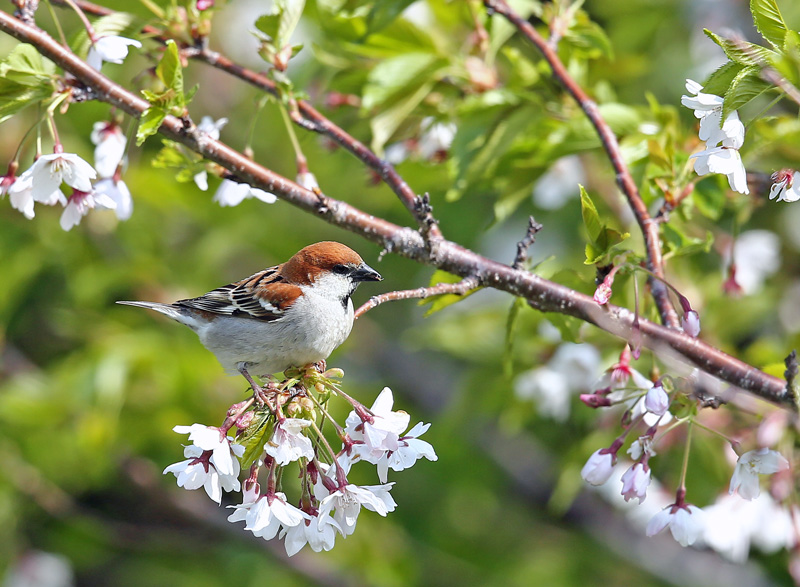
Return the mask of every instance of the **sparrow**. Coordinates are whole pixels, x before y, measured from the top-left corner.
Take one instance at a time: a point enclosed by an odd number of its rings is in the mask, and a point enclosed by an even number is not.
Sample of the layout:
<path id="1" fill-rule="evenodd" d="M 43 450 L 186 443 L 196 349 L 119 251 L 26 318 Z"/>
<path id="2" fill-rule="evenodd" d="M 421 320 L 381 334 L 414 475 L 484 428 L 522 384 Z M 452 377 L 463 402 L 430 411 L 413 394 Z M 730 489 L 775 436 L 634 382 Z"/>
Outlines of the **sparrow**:
<path id="1" fill-rule="evenodd" d="M 301 367 L 324 360 L 348 337 L 354 323 L 354 310 L 351 296 L 361 281 L 382 281 L 381 275 L 366 264 L 356 252 L 341 243 L 328 241 L 310 245 L 302 249 L 284 263 L 263 270 L 238 282 L 215 289 L 199 297 L 177 301 L 171 304 L 140 301 L 120 301 L 116 303 L 155 310 L 189 327 L 197 333 L 202 344 L 213 353 L 228 373 L 240 373 L 254 386 L 251 375 L 263 377 L 294 367 Z"/>

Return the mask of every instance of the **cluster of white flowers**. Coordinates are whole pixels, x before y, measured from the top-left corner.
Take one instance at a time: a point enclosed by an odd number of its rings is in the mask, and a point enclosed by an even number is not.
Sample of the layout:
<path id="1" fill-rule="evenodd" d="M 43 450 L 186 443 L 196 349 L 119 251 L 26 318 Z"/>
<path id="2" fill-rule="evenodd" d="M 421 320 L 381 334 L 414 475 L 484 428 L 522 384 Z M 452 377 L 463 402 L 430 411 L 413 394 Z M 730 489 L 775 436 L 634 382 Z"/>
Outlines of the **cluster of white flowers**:
<path id="1" fill-rule="evenodd" d="M 336 455 L 325 455 L 326 440 L 314 436 L 320 433 L 312 419 L 283 417 L 281 408 L 271 413 L 272 426 L 260 456 L 251 467 L 249 476 L 244 482 L 243 498 L 241 504 L 229 506 L 235 510 L 227 519 L 232 522 L 245 522 L 245 529 L 264 539 L 282 538 L 288 555 L 293 555 L 307 545 L 316 552 L 333 548 L 337 533 L 344 537 L 353 533 L 362 507 L 385 517 L 397 507 L 390 493 L 393 483 L 387 483 L 388 470 L 401 471 L 411 466 L 419 459 L 438 460 L 432 445 L 418 438 L 431 426 L 420 422 L 406 432 L 410 419 L 407 413 L 393 410 L 392 390 L 385 387 L 369 410 L 357 403 L 347 418 L 342 450 Z M 185 460 L 167 467 L 163 473 L 174 473 L 179 486 L 192 490 L 203 487 L 210 498 L 220 504 L 223 492 L 239 491 L 240 458 L 244 455 L 245 445 L 236 443 L 224 429 L 195 424 L 175 427 L 175 432 L 188 433 L 193 444 L 184 448 Z M 279 473 L 280 468 L 297 462 L 302 475 L 297 506 L 275 484 L 290 477 Z M 352 466 L 361 460 L 376 465 L 380 485 L 360 486 L 348 482 L 347 477 Z M 257 474 L 263 467 L 268 473 L 266 491 L 262 491 Z"/>
<path id="2" fill-rule="evenodd" d="M 593 394 L 582 395 L 581 399 L 590 407 L 605 407 L 622 404 L 626 409 L 625 430 L 609 447 L 599 449 L 590 456 L 581 471 L 583 480 L 594 486 L 605 486 L 617 471 L 618 454 L 628 435 L 641 420 L 647 427 L 645 433 L 632 442 L 627 452 L 634 461 L 618 479 L 622 486 L 620 493 L 626 502 L 636 498 L 640 504 L 644 502 L 653 481 L 649 460 L 656 455 L 654 445 L 660 436 L 656 436 L 659 427 L 671 422 L 673 417 L 669 410 L 671 399 L 661 382 L 653 383 L 630 366 L 630 353 L 627 348 L 620 356 L 620 361 L 607 371 L 598 384 L 598 390 Z M 668 527 L 674 539 L 684 547 L 699 542 L 713 545 L 716 534 L 708 528 L 709 514 L 721 515 L 714 506 L 702 509 L 685 501 L 685 488 L 680 487 L 674 501 L 654 514 L 645 528 L 647 536 L 654 536 Z M 759 476 L 772 474 L 789 469 L 789 462 L 777 452 L 768 448 L 761 448 L 740 454 L 732 476 L 729 492 L 747 500 L 753 500 L 760 495 Z"/>
<path id="3" fill-rule="evenodd" d="M 746 173 L 739 150 L 743 144 L 745 131 L 736 111 L 729 113 L 723 122 L 722 118 L 723 98 L 717 95 L 702 93 L 702 85 L 692 80 L 686 79 L 686 88 L 690 95 L 683 95 L 680 102 L 685 106 L 694 110 L 695 117 L 700 119 L 699 138 L 706 142 L 705 150 L 691 155 L 695 160 L 694 169 L 700 175 L 715 173 L 726 175 L 731 189 L 744 194 L 749 194 Z"/>
<path id="4" fill-rule="evenodd" d="M 92 209 L 113 209 L 120 220 L 126 220 L 131 216 L 133 208 L 131 194 L 121 176 L 121 171 L 127 140 L 118 123 L 102 121 L 94 124 L 91 139 L 95 146 L 95 168 L 77 154 L 63 152 L 63 147 L 57 141 L 53 154 L 39 156 L 31 167 L 16 178 L 14 171 L 9 171 L 0 184 L 0 196 L 7 193 L 12 207 L 20 211 L 30 220 L 35 217 L 34 204 L 38 203 L 49 205 L 62 204 L 64 208 L 60 221 L 61 228 L 66 231 L 79 224 L 82 218 Z M 99 70 L 104 62 L 121 64 L 128 53 L 128 46 L 142 47 L 139 41 L 112 35 L 94 39 L 87 58 L 88 65 Z M 62 183 L 72 188 L 72 194 L 67 198 L 61 189 Z"/>

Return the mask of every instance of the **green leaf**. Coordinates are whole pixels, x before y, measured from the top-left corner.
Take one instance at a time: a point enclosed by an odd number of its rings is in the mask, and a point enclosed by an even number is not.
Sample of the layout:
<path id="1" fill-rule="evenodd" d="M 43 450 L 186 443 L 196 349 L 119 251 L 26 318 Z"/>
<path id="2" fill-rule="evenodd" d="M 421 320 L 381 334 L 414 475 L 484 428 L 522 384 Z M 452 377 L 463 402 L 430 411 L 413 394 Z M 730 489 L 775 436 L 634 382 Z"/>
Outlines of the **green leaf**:
<path id="1" fill-rule="evenodd" d="M 512 303 L 509 312 L 506 322 L 504 353 L 502 360 L 504 376 L 508 379 L 512 378 L 513 373 L 513 349 L 514 337 L 519 316 L 522 309 L 528 304 L 524 298 L 516 297 Z"/>
<path id="2" fill-rule="evenodd" d="M 416 0 L 380 0 L 373 4 L 366 18 L 368 28 L 367 35 L 374 33 L 383 29 L 396 19 L 398 15 Z"/>
<path id="3" fill-rule="evenodd" d="M 725 207 L 728 185 L 723 176 L 715 175 L 704 178 L 696 183 L 692 196 L 692 200 L 701 214 L 713 220 L 719 219 Z"/>
<path id="4" fill-rule="evenodd" d="M 431 305 L 425 314 L 426 317 L 455 303 L 462 301 L 480 289 L 480 287 L 469 290 L 464 295 L 448 294 L 434 295 L 419 301 L 419 305 Z M 434 286 L 443 283 L 457 283 L 464 278 L 454 275 L 442 270 L 436 270 L 430 279 L 429 286 Z"/>
<path id="5" fill-rule="evenodd" d="M 274 51 L 279 51 L 288 44 L 291 36 L 299 23 L 305 4 L 305 0 L 276 0 L 271 13 L 260 16 L 255 23 L 256 28 L 268 37 Z"/>
<path id="6" fill-rule="evenodd" d="M 729 113 L 743 106 L 764 92 L 773 88 L 772 84 L 763 80 L 760 76 L 761 67 L 756 66 L 743 68 L 734 79 L 724 97 L 722 119 L 725 120 Z"/>
<path id="7" fill-rule="evenodd" d="M 363 91 L 362 99 L 363 109 L 368 110 L 381 105 L 403 93 L 409 94 L 429 80 L 429 76 L 439 67 L 444 64 L 437 56 L 430 53 L 409 53 L 385 60 L 376 65 L 369 74 L 368 79 Z"/>
<path id="8" fill-rule="evenodd" d="M 272 13 L 263 15 L 258 18 L 255 23 L 256 28 L 274 41 L 277 39 L 281 20 L 281 14 L 279 10 Z"/>
<path id="9" fill-rule="evenodd" d="M 779 56 L 776 53 L 759 45 L 747 42 L 742 40 L 735 42 L 715 34 L 708 29 L 704 29 L 705 34 L 714 42 L 721 47 L 729 59 L 742 65 L 753 66 L 771 62 Z"/>
<path id="10" fill-rule="evenodd" d="M 397 129 L 433 89 L 434 83 L 430 82 L 419 87 L 414 93 L 407 95 L 389 107 L 371 118 L 370 123 L 372 134 L 371 149 L 380 154 L 384 146 Z"/>
<path id="11" fill-rule="evenodd" d="M 281 18 L 277 36 L 277 42 L 280 48 L 287 45 L 291 36 L 299 23 L 305 6 L 305 0 L 280 0 L 277 4 L 281 11 Z"/>
<path id="12" fill-rule="evenodd" d="M 596 242 L 602 233 L 604 227 L 600 220 L 597 210 L 591 199 L 583 186 L 579 185 L 580 193 L 582 218 L 589 237 L 592 242 Z"/>
<path id="13" fill-rule="evenodd" d="M 688 236 L 670 223 L 664 223 L 662 226 L 662 239 L 669 256 L 684 256 L 702 252 L 709 252 L 714 240 L 713 234 L 708 230 L 704 239 Z"/>
<path id="14" fill-rule="evenodd" d="M 245 448 L 241 461 L 241 467 L 244 471 L 251 466 L 264 450 L 264 446 L 271 436 L 274 427 L 274 423 L 269 423 L 270 417 L 268 413 L 257 414 L 244 433 L 244 439 L 241 443 Z"/>
<path id="15" fill-rule="evenodd" d="M 157 133 L 160 126 L 167 114 L 164 110 L 156 107 L 149 107 L 142 115 L 140 119 L 136 135 L 136 145 L 140 147 L 147 138 Z"/>
<path id="16" fill-rule="evenodd" d="M 776 48 L 781 48 L 783 46 L 786 33 L 788 28 L 782 16 L 775 0 L 751 0 L 750 5 L 750 9 L 754 19 L 754 24 L 761 35 Z"/>
<path id="17" fill-rule="evenodd" d="M 0 78 L 0 123 L 4 122 L 15 115 L 27 106 L 40 103 L 48 98 L 52 95 L 53 89 L 48 85 L 35 86 L 27 85 L 23 85 L 7 79 Z"/>
<path id="18" fill-rule="evenodd" d="M 44 59 L 31 44 L 17 44 L 9 55 L 0 64 L 0 77 L 23 85 L 34 86 L 48 83 L 55 73 L 55 65 L 50 61 Z"/>
<path id="19" fill-rule="evenodd" d="M 166 42 L 166 48 L 160 61 L 156 68 L 156 73 L 158 77 L 167 88 L 173 92 L 170 98 L 175 101 L 170 104 L 175 105 L 184 106 L 184 89 L 183 74 L 177 44 L 171 39 Z"/>
<path id="20" fill-rule="evenodd" d="M 742 69 L 742 65 L 732 61 L 728 61 L 713 72 L 707 79 L 703 87 L 703 92 L 719 96 L 723 96 L 728 90 L 733 80 Z"/>

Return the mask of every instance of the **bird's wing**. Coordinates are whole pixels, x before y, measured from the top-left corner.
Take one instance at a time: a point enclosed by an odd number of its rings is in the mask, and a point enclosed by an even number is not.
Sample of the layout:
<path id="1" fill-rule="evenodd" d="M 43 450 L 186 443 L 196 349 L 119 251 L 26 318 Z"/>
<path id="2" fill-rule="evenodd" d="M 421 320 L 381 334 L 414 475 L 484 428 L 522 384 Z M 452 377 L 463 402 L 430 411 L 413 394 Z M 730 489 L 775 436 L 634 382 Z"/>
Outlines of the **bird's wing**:
<path id="1" fill-rule="evenodd" d="M 259 272 L 241 281 L 215 289 L 200 297 L 178 301 L 173 305 L 225 315 L 236 315 L 269 321 L 281 318 L 285 313 L 302 294 L 302 290 L 298 286 L 286 282 L 280 273 L 281 264 Z"/>

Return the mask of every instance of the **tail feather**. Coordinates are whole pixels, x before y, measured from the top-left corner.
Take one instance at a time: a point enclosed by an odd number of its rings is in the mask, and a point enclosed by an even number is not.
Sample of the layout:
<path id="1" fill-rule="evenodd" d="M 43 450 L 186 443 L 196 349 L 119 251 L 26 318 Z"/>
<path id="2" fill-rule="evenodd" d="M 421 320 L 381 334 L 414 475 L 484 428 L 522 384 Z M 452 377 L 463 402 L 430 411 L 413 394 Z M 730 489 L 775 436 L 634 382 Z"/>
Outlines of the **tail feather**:
<path id="1" fill-rule="evenodd" d="M 172 305 L 162 303 L 139 301 L 117 301 L 118 304 L 126 305 L 154 310 L 163 314 L 164 314 L 172 319 L 185 324 L 187 323 L 186 317 L 181 313 L 180 309 Z"/>

